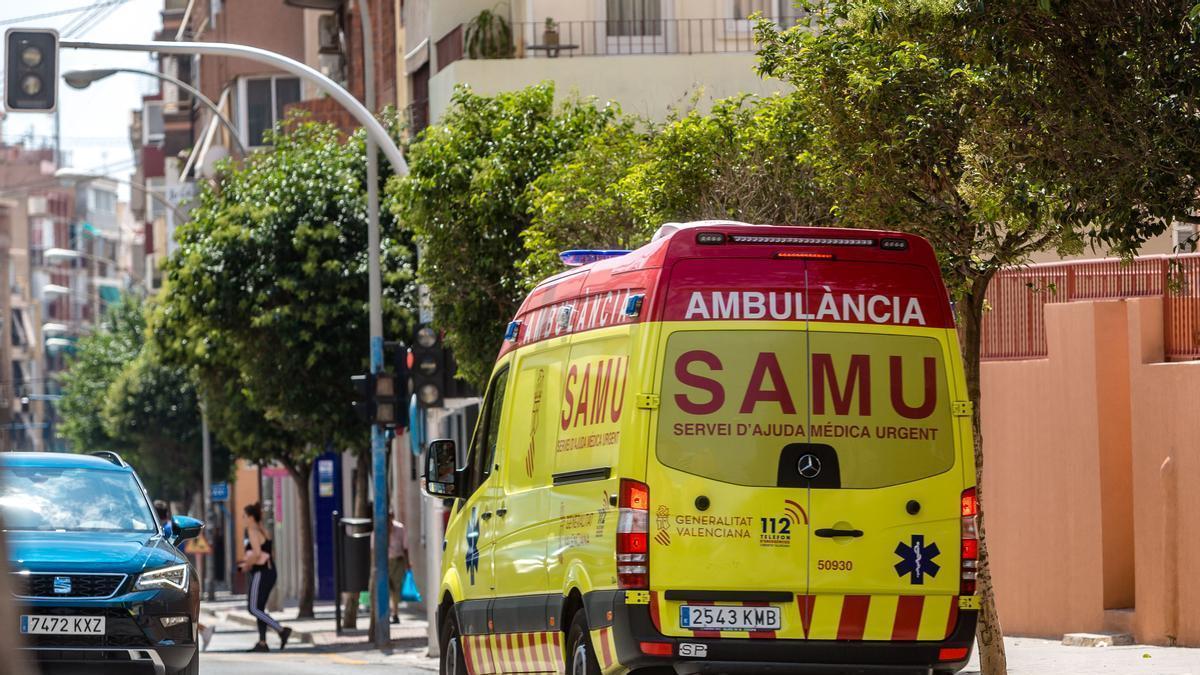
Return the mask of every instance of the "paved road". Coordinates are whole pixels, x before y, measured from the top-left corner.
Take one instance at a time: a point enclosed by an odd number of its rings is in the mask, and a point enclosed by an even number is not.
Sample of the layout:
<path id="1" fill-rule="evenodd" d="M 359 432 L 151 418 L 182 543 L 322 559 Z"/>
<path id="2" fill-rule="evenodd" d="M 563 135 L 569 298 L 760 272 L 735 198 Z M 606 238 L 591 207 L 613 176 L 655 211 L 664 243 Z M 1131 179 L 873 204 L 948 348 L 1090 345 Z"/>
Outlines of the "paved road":
<path id="1" fill-rule="evenodd" d="M 346 675 L 364 672 L 375 672 L 402 675 L 426 675 L 437 670 L 433 660 L 423 658 L 423 649 L 386 655 L 380 654 L 362 644 L 348 647 L 315 649 L 307 644 L 292 645 L 284 652 L 246 653 L 257 638 L 255 630 L 234 624 L 221 624 L 208 652 L 202 654 L 201 673 L 207 675 Z M 1200 649 L 1187 649 L 1138 646 L 1098 648 L 1064 647 L 1056 641 L 1021 638 L 1006 638 L 1011 675 L 1200 675 Z M 977 657 L 964 671 L 964 675 L 978 673 Z M 272 646 L 277 644 L 276 638 L 269 636 Z"/>
<path id="2" fill-rule="evenodd" d="M 291 644 L 282 652 L 274 650 L 268 653 L 250 653 L 246 651 L 257 641 L 257 632 L 253 629 L 231 624 L 220 624 L 208 651 L 202 654 L 200 672 L 204 675 L 277 675 L 282 672 L 292 675 L 337 675 L 376 671 L 390 675 L 426 675 L 436 671 L 436 664 L 431 660 L 422 658 L 423 651 L 384 655 L 366 648 L 366 644 L 349 648 L 328 648 L 316 649 L 306 644 Z M 268 635 L 269 644 L 274 648 L 278 643 L 275 635 Z"/>

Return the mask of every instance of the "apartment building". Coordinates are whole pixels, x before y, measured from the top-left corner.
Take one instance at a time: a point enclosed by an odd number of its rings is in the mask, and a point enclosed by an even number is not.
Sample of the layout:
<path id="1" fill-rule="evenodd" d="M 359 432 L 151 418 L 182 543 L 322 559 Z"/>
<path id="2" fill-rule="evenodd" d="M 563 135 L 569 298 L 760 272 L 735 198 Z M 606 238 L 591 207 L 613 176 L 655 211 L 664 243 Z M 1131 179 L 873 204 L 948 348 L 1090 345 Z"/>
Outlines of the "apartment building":
<path id="1" fill-rule="evenodd" d="M 56 176 L 60 162 L 53 149 L 27 147 L 21 144 L 0 144 L 0 277 L 0 312 L 11 328 L 0 333 L 0 435 L 0 449 L 35 450 L 65 448 L 54 433 L 59 377 L 78 338 L 90 331 L 107 306 L 129 285 L 132 266 L 124 265 L 137 234 L 120 220 L 121 206 L 115 181 Z"/>
<path id="2" fill-rule="evenodd" d="M 701 109 L 714 99 L 746 92 L 766 95 L 786 88 L 783 82 L 764 80 L 756 75 L 752 16 L 756 13 L 791 26 L 802 15 L 791 0 L 518 0 L 498 4 L 490 0 L 410 0 L 404 4 L 404 25 L 409 48 L 404 63 L 414 129 L 420 129 L 446 112 L 456 85 L 467 85 L 480 94 L 494 94 L 549 80 L 556 82 L 559 97 L 575 94 L 618 102 L 626 112 L 662 121 L 673 108 L 688 108 L 695 96 Z M 496 14 L 508 27 L 497 27 Z"/>

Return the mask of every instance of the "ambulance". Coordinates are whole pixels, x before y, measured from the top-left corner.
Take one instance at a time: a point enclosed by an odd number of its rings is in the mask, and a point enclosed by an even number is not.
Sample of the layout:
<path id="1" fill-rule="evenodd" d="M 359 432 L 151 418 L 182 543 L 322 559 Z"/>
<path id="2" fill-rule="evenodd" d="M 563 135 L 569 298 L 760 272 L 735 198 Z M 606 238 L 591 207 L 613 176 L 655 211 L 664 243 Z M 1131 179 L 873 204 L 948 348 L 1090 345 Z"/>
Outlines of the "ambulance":
<path id="1" fill-rule="evenodd" d="M 951 307 L 930 243 L 908 233 L 709 222 L 664 225 L 650 243 L 634 251 L 571 251 L 562 255 L 571 267 L 532 290 L 508 327 L 469 448 L 434 440 L 427 451 L 424 489 L 453 505 L 446 530 L 438 612 L 442 674 L 559 673 L 582 675 L 632 673 L 957 672 L 970 658 L 979 604 L 975 591 L 977 544 L 971 414 Z"/>

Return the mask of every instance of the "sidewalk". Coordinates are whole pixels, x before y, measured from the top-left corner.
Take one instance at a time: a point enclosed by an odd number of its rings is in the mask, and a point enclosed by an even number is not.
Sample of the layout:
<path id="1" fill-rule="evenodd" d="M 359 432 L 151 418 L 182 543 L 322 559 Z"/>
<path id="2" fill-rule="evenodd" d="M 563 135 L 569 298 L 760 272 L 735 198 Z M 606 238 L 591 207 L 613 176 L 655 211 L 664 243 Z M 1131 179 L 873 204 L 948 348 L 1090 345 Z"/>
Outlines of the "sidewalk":
<path id="1" fill-rule="evenodd" d="M 336 631 L 335 620 L 335 609 L 333 603 L 319 603 L 314 606 L 315 619 L 297 619 L 298 607 L 288 606 L 279 612 L 271 612 L 272 616 L 293 630 L 291 644 L 307 644 L 316 647 L 333 647 L 367 643 L 371 640 L 367 630 L 370 620 L 364 608 L 360 608 L 356 630 L 346 630 L 339 636 Z M 419 605 L 403 603 L 400 610 L 400 624 L 391 625 L 391 637 L 394 651 L 419 651 L 423 655 L 427 645 L 427 624 L 423 610 Z M 220 596 L 213 602 L 201 602 L 201 621 L 211 620 L 215 623 L 229 623 L 252 628 L 257 627 L 256 619 L 247 611 L 245 596 Z"/>

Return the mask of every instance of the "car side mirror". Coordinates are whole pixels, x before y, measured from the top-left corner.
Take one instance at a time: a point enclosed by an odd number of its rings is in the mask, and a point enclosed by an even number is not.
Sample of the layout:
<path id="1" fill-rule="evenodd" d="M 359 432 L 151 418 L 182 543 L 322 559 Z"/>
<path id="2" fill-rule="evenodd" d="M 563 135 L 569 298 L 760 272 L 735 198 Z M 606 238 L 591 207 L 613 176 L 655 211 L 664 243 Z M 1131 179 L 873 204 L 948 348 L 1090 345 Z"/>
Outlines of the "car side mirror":
<path id="1" fill-rule="evenodd" d="M 429 496 L 447 498 L 456 498 L 460 496 L 460 473 L 458 467 L 457 448 L 454 440 L 446 439 L 438 439 L 430 442 L 426 454 L 426 458 L 424 482 L 424 490 Z"/>
<path id="2" fill-rule="evenodd" d="M 173 545 L 177 545 L 183 541 L 196 538 L 200 535 L 205 526 L 204 522 L 194 518 L 186 516 L 177 515 L 173 517 L 164 529 L 165 535 Z"/>

